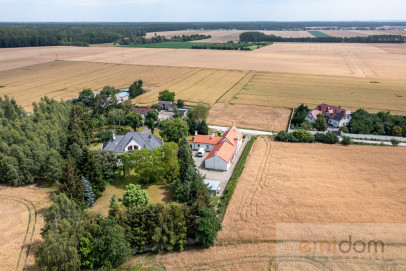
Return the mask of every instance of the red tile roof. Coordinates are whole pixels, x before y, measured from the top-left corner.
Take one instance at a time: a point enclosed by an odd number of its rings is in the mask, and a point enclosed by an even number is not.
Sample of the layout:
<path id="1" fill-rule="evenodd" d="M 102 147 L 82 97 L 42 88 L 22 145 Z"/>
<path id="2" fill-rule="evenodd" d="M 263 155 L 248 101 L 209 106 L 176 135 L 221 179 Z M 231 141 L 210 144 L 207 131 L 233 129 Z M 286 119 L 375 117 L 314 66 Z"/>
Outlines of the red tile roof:
<path id="1" fill-rule="evenodd" d="M 233 125 L 230 129 L 223 134 L 223 138 L 227 139 L 232 145 L 236 146 L 237 142 L 242 139 L 243 136 L 241 132 Z"/>
<path id="2" fill-rule="evenodd" d="M 217 152 L 219 158 L 223 159 L 227 163 L 232 159 L 236 149 L 236 146 L 235 146 L 231 144 L 227 141 L 225 141 L 218 144 L 212 149 L 208 155 L 205 160 L 206 160 L 215 156 L 215 152 Z"/>
<path id="3" fill-rule="evenodd" d="M 213 137 L 210 135 L 196 135 L 192 141 L 189 142 L 193 143 L 208 144 L 215 145 L 219 143 L 223 138 L 224 137 L 213 136 Z"/>
<path id="4" fill-rule="evenodd" d="M 222 137 L 219 137 L 221 142 L 214 147 L 210 152 L 206 158 L 205 160 L 206 160 L 214 156 L 215 156 L 215 152 L 217 152 L 219 158 L 220 158 L 227 162 L 227 163 L 232 159 L 237 147 L 238 141 L 238 140 L 242 140 L 243 136 L 241 132 L 234 126 L 232 126 L 229 130 L 224 133 Z"/>

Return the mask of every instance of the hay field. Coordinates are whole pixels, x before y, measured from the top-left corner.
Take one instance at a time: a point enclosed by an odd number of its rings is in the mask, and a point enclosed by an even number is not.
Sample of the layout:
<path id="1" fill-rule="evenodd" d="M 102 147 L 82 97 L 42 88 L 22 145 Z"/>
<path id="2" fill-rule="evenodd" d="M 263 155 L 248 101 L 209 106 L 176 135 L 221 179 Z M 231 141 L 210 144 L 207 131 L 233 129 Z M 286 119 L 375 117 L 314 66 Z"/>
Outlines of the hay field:
<path id="1" fill-rule="evenodd" d="M 43 217 L 39 214 L 43 209 L 49 205 L 49 200 L 50 192 L 45 189 L 38 188 L 32 185 L 18 188 L 0 185 L 0 252 L 0 270 L 36 270 L 34 254 L 35 248 L 42 239 L 41 234 L 41 229 L 44 225 Z"/>
<path id="2" fill-rule="evenodd" d="M 336 145 L 308 144 L 294 144 L 275 142 L 265 138 L 259 138 L 255 143 L 223 221 L 223 230 L 218 234 L 217 243 L 235 243 L 247 241 L 254 241 L 259 242 L 275 240 L 275 227 L 277 223 L 406 223 L 405 201 L 403 192 L 406 188 L 405 174 L 406 168 L 404 164 L 406 153 L 402 148 L 369 146 L 351 146 L 347 147 Z"/>
<path id="3" fill-rule="evenodd" d="M 226 126 L 230 126 L 232 122 L 240 128 L 243 128 L 272 131 L 278 131 L 285 130 L 287 126 L 291 112 L 291 109 L 281 108 L 274 108 L 265 106 L 245 105 L 236 105 L 217 103 L 210 110 L 207 122 L 213 125 Z"/>
<path id="4" fill-rule="evenodd" d="M 244 86 L 234 88 L 227 93 L 227 98 L 222 99 L 220 102 L 236 104 L 245 104 L 269 106 L 276 108 L 291 108 L 298 104 L 304 103 L 312 107 L 325 102 L 340 105 L 351 110 L 355 110 L 361 107 L 373 112 L 389 110 L 398 114 L 406 114 L 406 80 L 373 79 L 350 77 L 323 76 L 313 75 L 268 73 L 256 72 Z"/>

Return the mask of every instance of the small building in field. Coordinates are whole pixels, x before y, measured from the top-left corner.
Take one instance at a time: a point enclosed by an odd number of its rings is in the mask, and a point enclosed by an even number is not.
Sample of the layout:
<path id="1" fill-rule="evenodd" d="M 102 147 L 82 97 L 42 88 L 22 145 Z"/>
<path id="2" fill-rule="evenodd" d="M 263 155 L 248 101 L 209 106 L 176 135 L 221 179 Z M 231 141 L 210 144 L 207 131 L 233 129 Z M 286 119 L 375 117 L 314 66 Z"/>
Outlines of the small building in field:
<path id="1" fill-rule="evenodd" d="M 350 121 L 352 118 L 352 114 L 350 110 L 348 110 L 341 108 L 341 106 L 337 107 L 326 104 L 320 104 L 314 109 L 310 111 L 309 112 L 306 118 L 306 120 L 312 123 L 316 121 L 318 115 L 321 114 L 325 117 L 328 124 L 332 126 L 337 128 L 348 125 Z"/>
<path id="2" fill-rule="evenodd" d="M 161 110 L 170 111 L 168 112 L 173 112 L 173 109 L 177 106 L 176 103 L 169 101 L 159 101 L 158 104 L 159 105 Z"/>
<path id="3" fill-rule="evenodd" d="M 202 181 L 206 184 L 210 190 L 210 195 L 213 196 L 217 196 L 219 192 L 220 188 L 220 182 L 218 181 L 208 180 L 206 179 Z"/>
<path id="4" fill-rule="evenodd" d="M 231 164 L 235 158 L 239 151 L 242 144 L 243 136 L 241 132 L 233 125 L 230 129 L 225 132 L 222 137 L 211 135 L 196 135 L 193 140 L 189 141 L 190 146 L 194 150 L 198 150 L 203 147 L 209 154 L 208 154 L 204 161 L 206 169 L 210 169 L 226 171 L 230 168 Z"/>
<path id="5" fill-rule="evenodd" d="M 163 140 L 151 134 L 141 134 L 137 132 L 129 132 L 124 135 L 115 135 L 101 146 L 102 150 L 110 151 L 114 151 L 118 154 L 125 153 L 123 152 L 131 153 L 132 151 L 142 149 L 142 148 L 153 149 L 157 148 L 164 144 Z"/>
<path id="6" fill-rule="evenodd" d="M 118 103 L 121 103 L 126 101 L 130 99 L 130 94 L 127 92 L 121 92 L 117 94 L 116 93 L 116 98 Z"/>

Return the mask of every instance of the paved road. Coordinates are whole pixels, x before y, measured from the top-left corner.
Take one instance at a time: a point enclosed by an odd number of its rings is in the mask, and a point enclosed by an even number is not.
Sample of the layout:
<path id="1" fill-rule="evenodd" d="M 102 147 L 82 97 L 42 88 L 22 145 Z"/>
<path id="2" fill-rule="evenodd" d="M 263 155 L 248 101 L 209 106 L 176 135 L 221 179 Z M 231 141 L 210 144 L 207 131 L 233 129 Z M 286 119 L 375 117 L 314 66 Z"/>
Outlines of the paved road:
<path id="1" fill-rule="evenodd" d="M 353 142 L 359 142 L 371 144 L 381 144 L 388 145 L 392 146 L 392 143 L 387 141 L 380 141 L 368 140 L 364 140 L 352 139 Z M 399 143 L 398 147 L 399 146 L 406 147 L 406 143 Z"/>
<path id="2" fill-rule="evenodd" d="M 243 134 L 250 135 L 273 135 L 276 133 L 271 132 L 255 130 L 247 129 L 242 129 L 238 128 Z M 209 128 L 219 130 L 228 130 L 230 127 L 217 126 L 209 125 L 208 126 Z"/>

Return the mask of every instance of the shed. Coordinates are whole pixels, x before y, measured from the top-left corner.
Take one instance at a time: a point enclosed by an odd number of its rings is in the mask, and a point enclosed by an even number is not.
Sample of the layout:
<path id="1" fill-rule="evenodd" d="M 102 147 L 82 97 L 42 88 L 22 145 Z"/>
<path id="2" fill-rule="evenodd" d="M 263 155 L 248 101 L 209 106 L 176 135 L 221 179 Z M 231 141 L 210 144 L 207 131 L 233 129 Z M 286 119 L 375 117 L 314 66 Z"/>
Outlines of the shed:
<path id="1" fill-rule="evenodd" d="M 217 196 L 218 192 L 219 194 L 220 186 L 220 182 L 218 181 L 209 180 L 206 179 L 202 181 L 207 185 L 210 190 L 211 197 L 212 196 Z"/>

